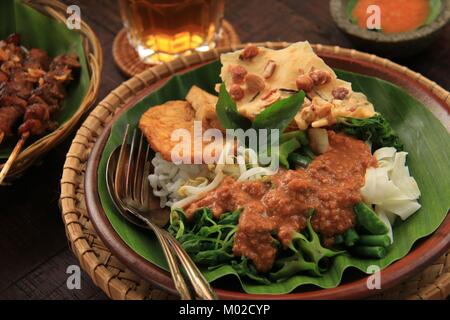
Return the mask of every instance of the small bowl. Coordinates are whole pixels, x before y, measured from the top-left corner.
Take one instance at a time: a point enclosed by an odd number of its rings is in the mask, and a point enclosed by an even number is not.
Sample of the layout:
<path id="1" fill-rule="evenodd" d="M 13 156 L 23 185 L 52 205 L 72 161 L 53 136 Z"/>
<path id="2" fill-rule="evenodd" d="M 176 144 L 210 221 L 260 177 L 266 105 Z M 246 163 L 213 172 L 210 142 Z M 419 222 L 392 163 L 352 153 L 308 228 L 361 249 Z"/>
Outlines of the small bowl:
<path id="1" fill-rule="evenodd" d="M 404 57 L 413 55 L 423 50 L 435 40 L 446 25 L 450 19 L 450 0 L 442 0 L 441 12 L 432 23 L 409 32 L 390 34 L 365 30 L 350 21 L 346 10 L 349 0 L 330 0 L 330 11 L 333 19 L 340 30 L 346 34 L 356 47 L 365 51 L 381 55 L 392 58 Z"/>

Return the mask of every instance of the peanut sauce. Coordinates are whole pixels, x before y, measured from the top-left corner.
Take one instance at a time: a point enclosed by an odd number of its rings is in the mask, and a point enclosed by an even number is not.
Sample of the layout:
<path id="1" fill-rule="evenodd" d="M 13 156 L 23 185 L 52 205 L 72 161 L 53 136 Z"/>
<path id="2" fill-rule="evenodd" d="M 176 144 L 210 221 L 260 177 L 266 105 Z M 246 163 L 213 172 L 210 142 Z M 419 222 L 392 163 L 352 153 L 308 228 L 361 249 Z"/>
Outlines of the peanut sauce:
<path id="1" fill-rule="evenodd" d="M 315 231 L 321 234 L 324 245 L 331 246 L 335 235 L 341 234 L 354 225 L 355 219 L 352 206 L 361 201 L 360 189 L 364 184 L 364 178 L 367 167 L 376 165 L 376 160 L 372 157 L 369 147 L 363 142 L 342 134 L 328 131 L 330 150 L 316 157 L 307 169 L 287 170 L 281 169 L 276 175 L 253 181 L 238 182 L 230 177 L 226 177 L 218 188 L 205 194 L 202 199 L 192 203 L 185 209 L 188 217 L 201 208 L 210 208 L 217 219 L 224 212 L 242 209 L 232 252 L 237 256 L 244 256 L 251 259 L 258 271 L 265 272 L 270 270 L 276 257 L 277 250 L 274 244 L 276 238 L 284 246 L 289 245 L 293 232 L 300 231 L 305 228 L 309 210 L 315 208 L 316 212 L 312 219 L 312 224 Z"/>

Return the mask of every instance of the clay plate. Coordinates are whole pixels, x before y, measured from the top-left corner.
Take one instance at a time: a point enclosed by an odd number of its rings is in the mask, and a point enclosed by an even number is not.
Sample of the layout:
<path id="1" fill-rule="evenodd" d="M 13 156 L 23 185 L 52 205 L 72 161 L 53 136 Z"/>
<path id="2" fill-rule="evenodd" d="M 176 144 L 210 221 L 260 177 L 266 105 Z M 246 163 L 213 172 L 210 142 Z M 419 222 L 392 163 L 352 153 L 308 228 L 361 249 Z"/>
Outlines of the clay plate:
<path id="1" fill-rule="evenodd" d="M 106 215 L 99 199 L 97 170 L 102 153 L 109 136 L 111 126 L 122 113 L 132 107 L 143 98 L 164 84 L 169 79 L 164 79 L 154 85 L 144 89 L 131 100 L 124 107 L 107 126 L 93 148 L 86 170 L 85 191 L 87 208 L 93 224 L 102 240 L 115 256 L 121 260 L 126 266 L 159 288 L 177 294 L 169 273 L 146 260 L 126 245 L 113 228 Z M 377 77 L 395 84 L 401 87 L 431 110 L 443 123 L 450 112 L 450 107 L 427 88 L 413 79 L 401 73 L 376 64 L 349 57 L 345 57 L 332 53 L 321 53 L 320 55 L 330 67 Z M 416 243 L 408 255 L 387 267 L 382 271 L 381 288 L 385 290 L 393 287 L 422 270 L 446 251 L 450 243 L 450 216 L 448 215 L 437 230 L 430 236 Z M 336 288 L 326 289 L 310 288 L 306 292 L 304 288 L 289 294 L 271 295 L 248 294 L 230 289 L 225 289 L 219 279 L 217 283 L 221 286 L 216 288 L 218 295 L 222 299 L 361 299 L 380 293 L 380 290 L 368 290 L 366 285 L 367 277 L 361 273 L 353 274 L 351 270 L 347 270 L 344 274 L 344 281 Z"/>

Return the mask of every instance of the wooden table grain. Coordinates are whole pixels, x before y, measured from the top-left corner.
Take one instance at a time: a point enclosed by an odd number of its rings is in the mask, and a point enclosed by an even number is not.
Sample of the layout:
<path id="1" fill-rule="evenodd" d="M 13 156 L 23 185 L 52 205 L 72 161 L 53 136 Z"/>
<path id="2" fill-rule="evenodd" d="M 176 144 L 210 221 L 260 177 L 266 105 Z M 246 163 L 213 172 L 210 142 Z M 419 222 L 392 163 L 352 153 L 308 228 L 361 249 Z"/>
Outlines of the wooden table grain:
<path id="1" fill-rule="evenodd" d="M 31 169 L 18 181 L 11 186 L 0 189 L 0 299 L 107 299 L 106 295 L 92 283 L 86 274 L 82 274 L 81 289 L 68 290 L 66 283 L 68 275 L 66 271 L 69 266 L 79 264 L 68 248 L 58 205 L 59 189 L 59 182 L 65 157 L 70 145 L 70 138 L 47 155 L 41 164 Z M 272 41 L 292 41 L 307 40 L 313 43 L 318 43 L 351 47 L 351 43 L 346 38 L 335 26 L 331 19 L 327 0 L 227 0 L 225 16 L 234 26 L 243 42 Z M 104 49 L 104 68 L 98 100 L 102 99 L 113 89 L 126 79 L 115 66 L 111 52 L 113 39 L 122 26 L 118 12 L 116 0 L 63 0 L 67 4 L 80 5 L 82 17 L 93 29 L 99 38 Z M 450 86 L 450 25 L 448 25 L 438 40 L 423 53 L 410 58 L 397 61 L 435 81 L 448 90 Z"/>

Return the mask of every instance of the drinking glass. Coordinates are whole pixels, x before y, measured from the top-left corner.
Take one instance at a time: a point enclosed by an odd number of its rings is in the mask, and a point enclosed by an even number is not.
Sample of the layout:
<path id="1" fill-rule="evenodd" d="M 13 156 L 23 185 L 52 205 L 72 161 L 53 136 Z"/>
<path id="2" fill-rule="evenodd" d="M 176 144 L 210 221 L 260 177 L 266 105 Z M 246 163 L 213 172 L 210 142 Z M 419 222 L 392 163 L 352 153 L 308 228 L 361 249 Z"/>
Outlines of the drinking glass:
<path id="1" fill-rule="evenodd" d="M 179 55 L 189 53 L 193 50 L 204 51 L 214 47 L 220 37 L 224 7 L 224 0 L 119 0 L 120 10 L 124 24 L 127 29 L 130 43 L 137 51 L 140 58 L 147 63 L 155 63 L 163 61 L 169 61 Z"/>

